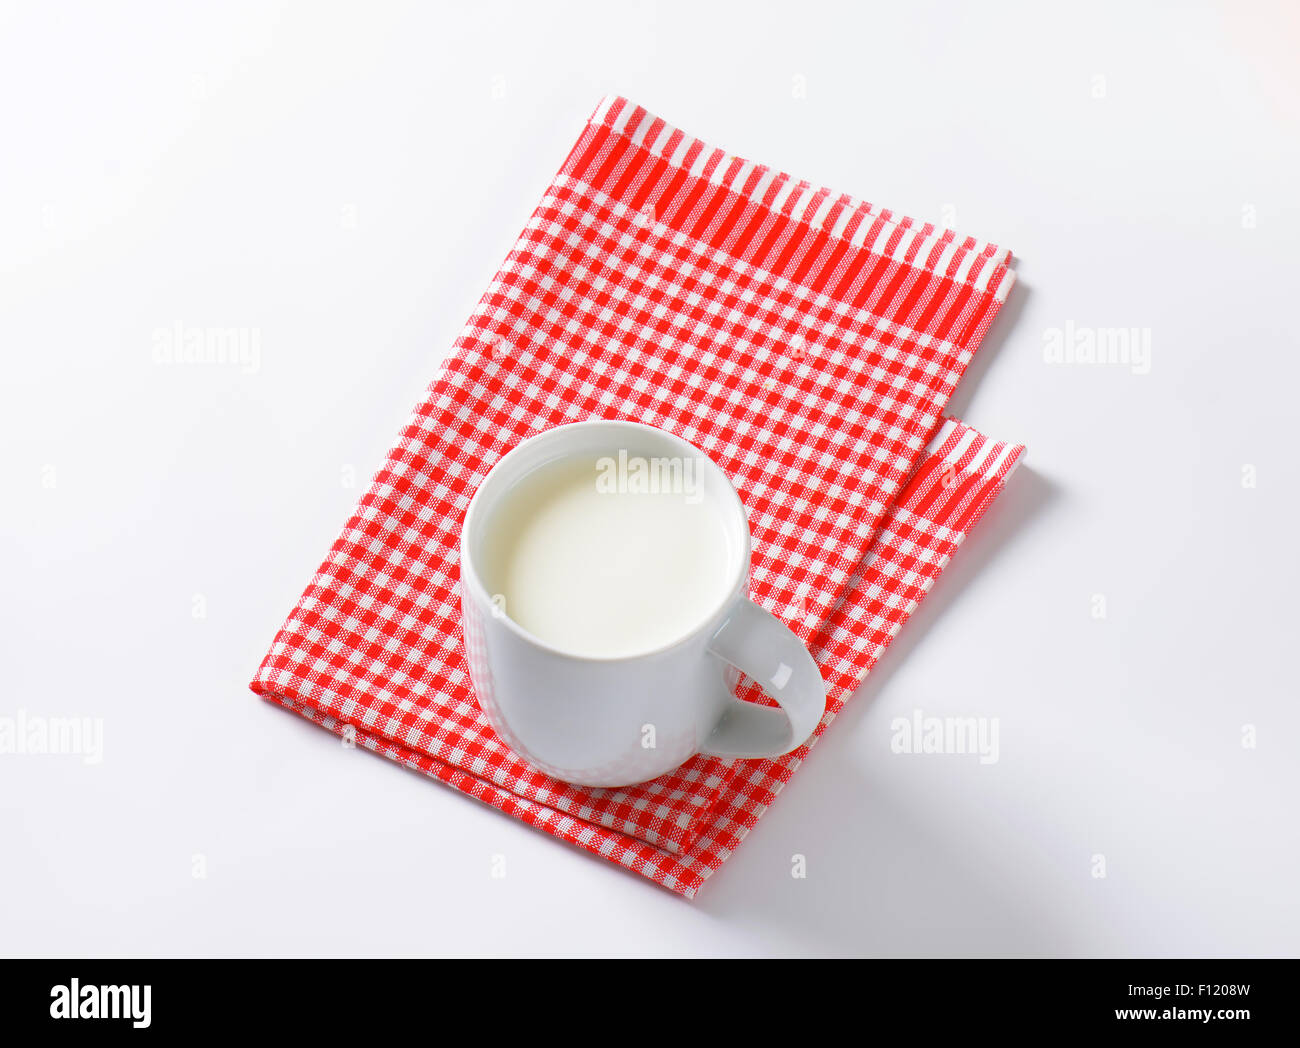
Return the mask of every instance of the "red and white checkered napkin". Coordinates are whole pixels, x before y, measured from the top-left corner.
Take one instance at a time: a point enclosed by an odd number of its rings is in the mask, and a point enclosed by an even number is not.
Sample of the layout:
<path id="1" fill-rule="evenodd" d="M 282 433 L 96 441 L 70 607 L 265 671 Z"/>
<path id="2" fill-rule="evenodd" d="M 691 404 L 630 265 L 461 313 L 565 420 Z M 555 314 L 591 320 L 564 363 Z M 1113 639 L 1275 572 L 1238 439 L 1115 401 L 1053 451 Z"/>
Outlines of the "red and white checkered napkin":
<path id="1" fill-rule="evenodd" d="M 925 593 L 1012 469 L 1023 448 L 990 440 L 940 413 L 1014 280 L 1003 249 L 926 225 L 712 149 L 620 97 L 600 104 L 455 344 L 454 353 L 413 413 L 394 448 L 278 635 L 251 685 L 255 692 L 556 835 L 691 897 L 752 827 Z M 625 789 L 583 789 L 546 777 L 524 763 L 495 736 L 470 690 L 459 626 L 458 539 L 464 512 L 479 483 L 500 456 L 534 431 L 592 417 L 634 419 L 669 430 L 704 450 L 730 474 L 749 512 L 753 541 L 752 598 L 785 620 L 809 645 L 829 686 L 828 710 L 811 743 L 778 760 L 695 759 L 659 780 Z"/>

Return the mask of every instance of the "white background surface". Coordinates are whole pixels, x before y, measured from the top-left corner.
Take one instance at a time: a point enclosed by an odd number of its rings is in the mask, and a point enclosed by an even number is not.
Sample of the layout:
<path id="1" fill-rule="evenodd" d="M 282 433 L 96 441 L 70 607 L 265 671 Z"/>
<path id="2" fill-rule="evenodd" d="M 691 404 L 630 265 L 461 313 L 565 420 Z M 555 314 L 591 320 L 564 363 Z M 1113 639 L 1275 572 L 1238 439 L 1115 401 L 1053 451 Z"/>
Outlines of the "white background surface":
<path id="1" fill-rule="evenodd" d="M 104 761 L 0 754 L 0 951 L 9 954 L 824 954 L 1167 955 L 1295 954 L 1299 950 L 1297 784 L 1295 400 L 1300 17 L 1286 4 L 887 5 L 481 5 L 10 5 L 0 8 L 0 494 L 3 501 L 3 715 L 103 717 Z M 958 393 L 953 409 L 989 434 L 1029 444 L 1027 464 L 776 805 L 692 904 L 260 702 L 245 688 L 261 656 L 600 96 L 614 90 L 729 151 L 1012 248 L 1021 281 Z M 999 717 L 1000 761 L 890 753 L 890 721 L 915 712 Z M 1150 329 L 1152 371 L 1045 364 L 1044 331 L 1066 325 Z M 258 329 L 260 368 L 154 364 L 153 331 L 176 324 Z M 807 855 L 808 878 L 791 878 L 792 854 Z"/>

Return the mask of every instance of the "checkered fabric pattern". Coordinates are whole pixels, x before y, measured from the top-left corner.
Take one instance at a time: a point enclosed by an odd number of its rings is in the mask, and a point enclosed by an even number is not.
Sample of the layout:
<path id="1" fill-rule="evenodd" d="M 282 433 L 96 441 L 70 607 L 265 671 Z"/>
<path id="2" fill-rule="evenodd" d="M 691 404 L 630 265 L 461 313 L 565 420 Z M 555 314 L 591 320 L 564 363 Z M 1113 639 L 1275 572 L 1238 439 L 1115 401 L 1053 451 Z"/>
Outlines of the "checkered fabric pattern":
<path id="1" fill-rule="evenodd" d="M 1002 486 L 1024 449 L 985 437 L 941 412 L 1013 281 L 1009 252 L 823 189 L 706 146 L 620 97 L 599 105 L 378 473 L 272 645 L 251 686 L 254 691 L 366 746 L 690 897 L 731 853 L 830 723 Z M 629 418 L 671 431 L 705 451 L 730 475 L 748 510 L 753 541 L 752 598 L 785 620 L 808 645 L 828 682 L 828 710 L 810 743 L 775 761 L 698 757 L 655 781 L 618 790 L 575 787 L 534 771 L 497 738 L 474 699 L 465 662 L 457 595 L 459 531 L 469 498 L 500 456 L 535 431 L 587 418 Z M 746 683 L 743 697 L 769 701 Z"/>

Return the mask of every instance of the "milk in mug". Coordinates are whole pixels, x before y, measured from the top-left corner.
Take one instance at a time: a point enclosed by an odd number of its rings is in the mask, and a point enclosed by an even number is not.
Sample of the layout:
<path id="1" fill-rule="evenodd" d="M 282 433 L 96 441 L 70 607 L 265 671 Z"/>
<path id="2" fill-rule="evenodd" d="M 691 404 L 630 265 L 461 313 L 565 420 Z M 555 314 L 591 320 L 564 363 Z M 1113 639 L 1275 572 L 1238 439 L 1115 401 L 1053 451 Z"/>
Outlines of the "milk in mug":
<path id="1" fill-rule="evenodd" d="M 541 641 L 567 653 L 594 658 L 613 658 L 648 653 L 686 636 L 726 600 L 739 551 L 732 549 L 724 513 L 692 480 L 692 460 L 641 460 L 616 451 L 606 456 L 572 456 L 536 468 L 505 495 L 494 516 L 494 531 L 484 551 L 484 581 L 498 610 Z"/>

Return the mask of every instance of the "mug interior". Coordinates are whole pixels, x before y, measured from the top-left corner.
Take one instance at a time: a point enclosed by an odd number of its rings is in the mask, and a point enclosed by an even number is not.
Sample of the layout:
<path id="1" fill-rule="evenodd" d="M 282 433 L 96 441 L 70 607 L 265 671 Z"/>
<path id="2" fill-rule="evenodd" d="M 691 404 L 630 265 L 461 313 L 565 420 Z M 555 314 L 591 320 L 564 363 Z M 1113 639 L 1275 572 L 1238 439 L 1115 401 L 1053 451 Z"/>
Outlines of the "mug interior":
<path id="1" fill-rule="evenodd" d="M 727 586 L 724 595 L 706 610 L 702 608 L 668 640 L 633 652 L 624 652 L 608 658 L 642 657 L 674 646 L 693 635 L 733 600 L 747 578 L 749 561 L 749 529 L 742 503 L 726 474 L 703 452 L 669 432 L 638 423 L 610 420 L 595 420 L 560 426 L 528 439 L 501 458 L 479 487 L 466 514 L 462 544 L 462 585 L 472 586 L 481 602 L 491 603 L 497 584 L 494 574 L 494 539 L 504 524 L 502 511 L 510 506 L 514 496 L 542 471 L 567 460 L 600 459 L 669 463 L 694 462 L 688 472 L 698 486 L 698 493 L 717 514 L 725 537 Z M 576 658 L 599 659 L 603 657 L 544 641 L 510 617 L 508 607 L 497 608 L 498 617 L 536 645 Z"/>

